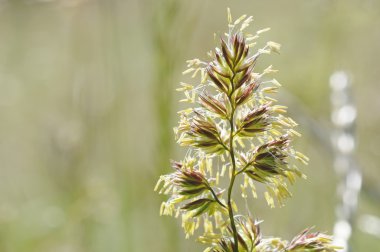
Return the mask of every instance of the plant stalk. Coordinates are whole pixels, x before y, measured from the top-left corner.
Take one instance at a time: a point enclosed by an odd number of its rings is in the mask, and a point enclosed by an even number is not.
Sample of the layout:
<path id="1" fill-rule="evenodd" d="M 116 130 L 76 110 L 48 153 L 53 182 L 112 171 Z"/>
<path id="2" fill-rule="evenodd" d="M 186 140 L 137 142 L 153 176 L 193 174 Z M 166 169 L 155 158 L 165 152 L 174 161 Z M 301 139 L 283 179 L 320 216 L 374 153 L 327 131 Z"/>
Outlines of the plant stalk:
<path id="1" fill-rule="evenodd" d="M 233 252 L 238 252 L 238 235 L 234 219 L 234 215 L 232 207 L 231 200 L 232 191 L 236 175 L 235 173 L 236 171 L 236 165 L 234 149 L 233 145 L 234 133 L 234 117 L 235 109 L 232 105 L 232 107 L 231 117 L 229 121 L 230 123 L 230 146 L 229 150 L 231 161 L 232 167 L 232 171 L 231 178 L 228 190 L 228 203 L 227 201 L 230 221 L 234 239 Z M 229 97 L 230 104 L 233 105 L 232 104 L 231 97 Z"/>
<path id="2" fill-rule="evenodd" d="M 212 188 L 212 187 L 208 185 L 207 187 L 210 191 L 214 198 L 216 202 L 224 208 L 227 208 L 219 199 L 215 192 Z"/>

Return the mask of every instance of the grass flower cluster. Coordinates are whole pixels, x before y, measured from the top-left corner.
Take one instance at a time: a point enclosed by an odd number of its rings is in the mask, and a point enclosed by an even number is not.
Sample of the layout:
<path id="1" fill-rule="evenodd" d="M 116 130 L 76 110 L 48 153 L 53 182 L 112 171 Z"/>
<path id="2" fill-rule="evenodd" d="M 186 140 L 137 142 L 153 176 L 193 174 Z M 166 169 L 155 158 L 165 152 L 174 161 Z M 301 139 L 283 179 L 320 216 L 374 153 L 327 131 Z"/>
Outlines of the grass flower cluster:
<path id="1" fill-rule="evenodd" d="M 188 68 L 184 73 L 200 79 L 196 85 L 182 83 L 178 91 L 183 92 L 185 97 L 182 101 L 190 104 L 189 108 L 179 112 L 180 116 L 179 124 L 175 131 L 179 145 L 188 148 L 188 152 L 182 161 L 171 161 L 174 172 L 160 177 L 156 187 L 159 192 L 169 196 L 168 200 L 161 204 L 161 215 L 170 215 L 181 218 L 186 237 L 193 235 L 199 228 L 203 234 L 197 240 L 207 245 L 205 251 L 226 252 L 253 251 L 257 252 L 292 251 L 337 251 L 338 248 L 331 245 L 331 237 L 321 233 L 311 233 L 308 228 L 290 241 L 262 236 L 258 221 L 249 216 L 240 215 L 238 203 L 242 200 L 233 199 L 233 191 L 239 187 L 243 201 L 250 195 L 254 198 L 259 197 L 258 192 L 263 191 L 263 195 L 270 207 L 282 206 L 286 198 L 292 197 L 288 187 L 299 177 L 305 178 L 292 159 L 307 164 L 308 158 L 293 148 L 291 139 L 301 135 L 293 129 L 298 124 L 286 115 L 286 107 L 279 105 L 272 96 L 281 86 L 278 81 L 267 76 L 277 71 L 270 66 L 266 68 L 260 73 L 254 71 L 260 56 L 265 54 L 278 53 L 281 46 L 274 42 L 267 42 L 263 48 L 254 51 L 256 41 L 262 33 L 270 29 L 260 30 L 253 34 L 246 33 L 246 29 L 252 21 L 252 17 L 244 15 L 234 21 L 228 11 L 228 32 L 221 37 L 220 46 L 208 53 L 209 61 L 194 59 L 188 61 Z"/>

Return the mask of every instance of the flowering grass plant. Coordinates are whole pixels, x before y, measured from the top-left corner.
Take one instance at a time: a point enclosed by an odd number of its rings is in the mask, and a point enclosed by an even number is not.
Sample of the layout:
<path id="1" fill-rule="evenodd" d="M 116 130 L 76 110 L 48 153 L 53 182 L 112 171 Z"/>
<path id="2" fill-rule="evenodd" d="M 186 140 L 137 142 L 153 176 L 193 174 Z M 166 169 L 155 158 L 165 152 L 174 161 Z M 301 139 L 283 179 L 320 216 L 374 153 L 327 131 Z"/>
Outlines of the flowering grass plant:
<path id="1" fill-rule="evenodd" d="M 184 83 L 177 90 L 183 92 L 185 97 L 182 101 L 190 104 L 189 108 L 179 112 L 180 117 L 179 124 L 175 131 L 179 145 L 189 148 L 182 161 L 171 161 L 174 172 L 160 177 L 155 190 L 170 197 L 161 206 L 161 215 L 170 215 L 181 218 L 186 237 L 193 235 L 198 228 L 202 233 L 197 240 L 207 245 L 205 251 L 222 252 L 233 252 L 248 251 L 252 252 L 295 251 L 335 251 L 339 249 L 331 244 L 331 237 L 319 232 L 314 233 L 307 229 L 290 241 L 269 237 L 264 237 L 261 233 L 258 220 L 254 220 L 251 215 L 245 216 L 239 212 L 238 200 L 234 198 L 233 190 L 240 188 L 241 196 L 246 201 L 249 191 L 253 198 L 258 198 L 258 191 L 264 191 L 263 195 L 270 207 L 282 206 L 286 198 L 291 197 L 289 185 L 294 183 L 297 178 L 305 178 L 292 159 L 307 165 L 308 158 L 293 148 L 292 143 L 293 138 L 301 135 L 293 129 L 298 124 L 286 115 L 286 107 L 278 104 L 271 95 L 277 92 L 281 85 L 274 79 L 266 78 L 270 74 L 276 72 L 270 65 L 260 73 L 255 72 L 256 66 L 260 57 L 266 54 L 279 53 L 280 45 L 274 42 L 267 42 L 263 48 L 255 50 L 256 41 L 266 29 L 250 34 L 245 31 L 254 18 L 244 15 L 233 21 L 228 9 L 228 31 L 220 39 L 220 46 L 208 53 L 209 61 L 194 59 L 188 61 L 188 68 L 184 73 L 200 79 L 196 85 Z"/>

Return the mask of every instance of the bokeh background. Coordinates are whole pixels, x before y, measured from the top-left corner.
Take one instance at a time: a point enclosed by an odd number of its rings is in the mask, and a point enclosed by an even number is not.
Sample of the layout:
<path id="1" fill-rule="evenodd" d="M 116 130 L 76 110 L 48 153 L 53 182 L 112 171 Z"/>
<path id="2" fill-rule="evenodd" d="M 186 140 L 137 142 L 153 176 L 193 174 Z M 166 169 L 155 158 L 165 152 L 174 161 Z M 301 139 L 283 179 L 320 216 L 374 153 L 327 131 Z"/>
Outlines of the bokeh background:
<path id="1" fill-rule="evenodd" d="M 270 209 L 261 197 L 251 205 L 256 217 L 266 220 L 261 226 L 264 234 L 289 238 L 309 225 L 332 234 L 335 218 L 337 176 L 333 168 L 333 155 L 323 142 L 327 142 L 332 131 L 329 78 L 335 70 L 345 70 L 351 75 L 353 94 L 358 116 L 356 130 L 357 144 L 355 158 L 363 173 L 363 187 L 354 224 L 358 223 L 362 215 L 380 216 L 380 133 L 379 65 L 380 51 L 380 0 L 300 0 L 286 1 L 266 0 L 206 0 L 181 1 L 169 0 L 0 0 L 0 252 L 144 252 L 201 251 L 202 247 L 194 242 L 195 237 L 185 240 L 179 221 L 168 217 L 159 217 L 159 208 L 162 197 L 152 191 L 159 175 L 170 171 L 169 158 L 180 159 L 184 152 L 175 144 L 172 127 L 176 125 L 179 95 L 174 91 L 180 80 L 187 80 L 180 74 L 185 68 L 185 60 L 191 58 L 206 58 L 206 52 L 215 46 L 214 33 L 221 34 L 226 28 L 226 8 L 230 7 L 235 18 L 245 13 L 255 16 L 252 31 L 271 26 L 271 31 L 265 34 L 262 42 L 272 40 L 283 44 L 282 54 L 264 57 L 258 67 L 263 68 L 270 64 L 281 71 L 275 77 L 283 84 L 285 96 L 280 96 L 281 103 L 289 106 L 292 116 L 299 121 L 312 120 L 315 127 L 323 129 L 318 137 L 310 133 L 310 126 L 300 124 L 299 130 L 305 136 L 296 143 L 311 159 L 310 165 L 304 170 L 309 179 L 292 186 L 293 196 L 282 209 Z M 364 224 L 353 228 L 352 251 L 379 251 L 380 237 L 375 225 L 369 235 Z"/>

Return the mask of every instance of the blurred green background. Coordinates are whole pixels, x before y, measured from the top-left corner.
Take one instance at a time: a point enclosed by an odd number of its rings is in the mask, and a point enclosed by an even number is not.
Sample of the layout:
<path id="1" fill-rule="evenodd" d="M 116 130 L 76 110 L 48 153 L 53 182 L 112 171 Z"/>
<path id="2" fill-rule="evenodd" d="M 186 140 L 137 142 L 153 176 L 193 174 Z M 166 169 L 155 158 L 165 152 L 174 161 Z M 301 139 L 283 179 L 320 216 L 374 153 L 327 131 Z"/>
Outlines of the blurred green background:
<path id="1" fill-rule="evenodd" d="M 159 208 L 162 197 L 152 191 L 159 175 L 170 171 L 169 158 L 180 159 L 184 152 L 175 143 L 171 128 L 176 125 L 179 95 L 174 91 L 180 80 L 187 80 L 180 74 L 185 68 L 185 60 L 191 58 L 206 58 L 206 52 L 215 46 L 213 33 L 221 34 L 226 28 L 226 8 L 230 7 L 235 18 L 244 13 L 255 16 L 251 31 L 271 26 L 271 31 L 263 36 L 262 41 L 272 40 L 283 44 L 281 56 L 265 56 L 257 68 L 261 69 L 272 63 L 280 71 L 276 76 L 286 91 L 300 101 L 296 105 L 285 97 L 280 99 L 282 104 L 287 105 L 292 116 L 300 121 L 306 116 L 314 119 L 316 124 L 325 128 L 324 135 L 328 139 L 331 127 L 328 77 L 336 70 L 344 69 L 352 75 L 354 98 L 358 110 L 356 159 L 364 173 L 364 190 L 361 195 L 358 215 L 369 214 L 380 216 L 380 150 L 380 101 L 379 97 L 380 19 L 380 0 L 296 0 L 290 1 L 228 0 L 186 1 L 164 0 L 0 0 L 0 252 L 142 252 L 201 251 L 202 246 L 194 243 L 195 236 L 185 241 L 179 221 L 168 217 L 159 217 Z M 295 195 L 282 209 L 270 209 L 262 198 L 254 201 L 252 208 L 256 216 L 266 221 L 261 225 L 264 234 L 289 238 L 309 225 L 332 233 L 335 218 L 336 182 L 332 154 L 310 132 L 304 124 L 298 128 L 305 135 L 296 143 L 311 159 L 310 165 L 304 170 L 310 179 L 296 183 L 291 189 Z M 352 241 L 353 251 L 379 251 L 380 238 L 355 228 Z M 303 114 L 293 113 L 301 109 Z"/>

